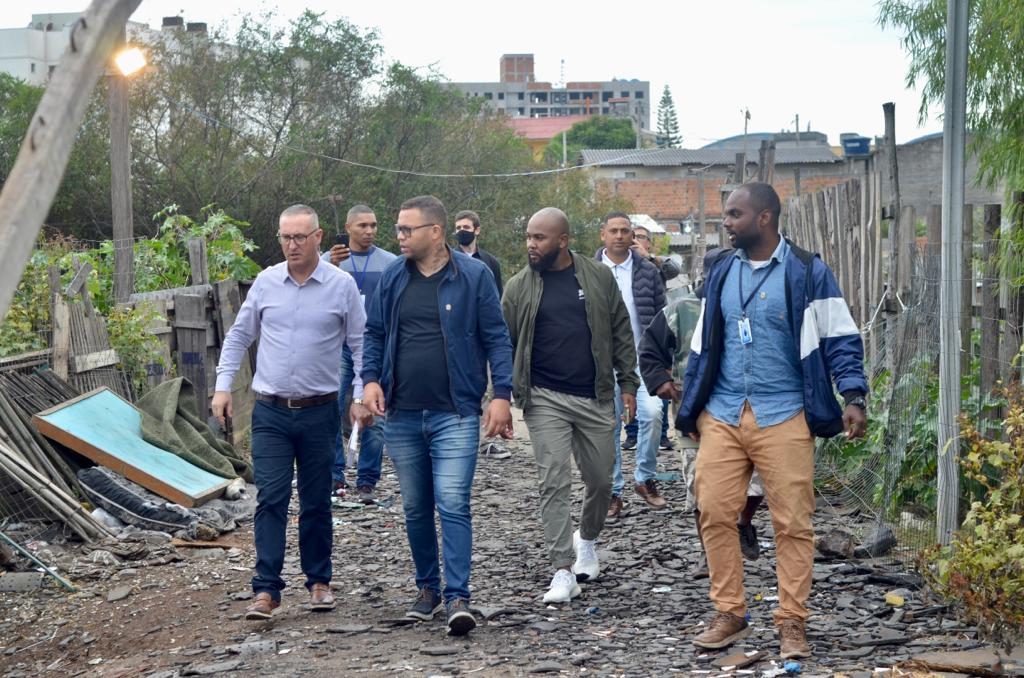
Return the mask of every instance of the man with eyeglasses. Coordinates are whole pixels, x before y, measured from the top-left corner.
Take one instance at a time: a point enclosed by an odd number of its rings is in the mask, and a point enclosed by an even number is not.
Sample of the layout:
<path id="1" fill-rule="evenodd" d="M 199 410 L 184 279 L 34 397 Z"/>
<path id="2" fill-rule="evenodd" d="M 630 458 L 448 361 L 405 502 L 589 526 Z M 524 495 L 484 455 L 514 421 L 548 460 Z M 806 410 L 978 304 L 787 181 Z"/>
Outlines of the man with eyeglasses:
<path id="1" fill-rule="evenodd" d="M 334 462 L 334 440 L 339 427 L 338 393 L 340 377 L 336 359 L 321 360 L 310 357 L 341 356 L 343 343 L 350 347 L 357 375 L 361 369 L 365 313 L 353 278 L 319 259 L 321 235 L 317 213 L 307 205 L 294 205 L 281 212 L 278 237 L 286 260 L 259 273 L 223 342 L 211 410 L 222 424 L 232 415 L 231 386 L 245 352 L 258 335 L 260 340 L 252 386 L 257 399 L 252 416 L 252 455 L 258 495 L 254 524 L 256 563 L 252 586 L 256 599 L 246 610 L 245 619 L 268 620 L 280 603 L 288 514 L 294 468 L 298 471 L 299 518 L 298 533 L 301 562 L 313 611 L 333 610 L 335 603 L 330 588 L 332 565 L 331 468 Z M 362 382 L 354 379 L 355 396 L 362 396 Z M 368 413 L 360 423 L 370 424 Z"/>
<path id="2" fill-rule="evenodd" d="M 399 479 L 409 544 L 414 563 L 419 594 L 406 616 L 427 622 L 445 608 L 449 635 L 462 636 L 477 626 L 468 603 L 472 540 L 470 498 L 482 422 L 486 436 L 511 435 L 512 349 L 490 270 L 480 262 L 445 245 L 447 213 L 442 203 L 434 196 L 421 196 L 403 202 L 395 229 L 402 256 L 384 271 L 377 291 L 369 305 L 362 376 L 365 387 L 365 403 L 373 414 L 386 417 L 385 442 Z M 442 593 L 434 510 L 439 514 L 443 539 L 444 585 Z M 495 394 L 481 420 L 481 403 L 488 380 L 488 364 Z"/>
<path id="3" fill-rule="evenodd" d="M 502 297 L 503 289 L 502 274 L 500 264 L 496 258 L 479 246 L 478 241 L 481 229 L 479 216 L 474 210 L 462 210 L 455 215 L 455 234 L 460 250 L 466 254 L 485 263 L 491 271 L 494 277 L 499 299 Z"/>
<path id="4" fill-rule="evenodd" d="M 384 270 L 398 257 L 374 245 L 379 226 L 373 210 L 364 204 L 357 204 L 348 211 L 344 228 L 349 237 L 348 245 L 338 242 L 320 257 L 354 277 L 364 308 L 375 291 Z M 381 474 L 384 441 L 382 419 L 373 419 L 373 425 L 361 430 L 356 485 L 356 499 L 367 506 L 376 502 L 375 490 Z M 344 496 L 348 488 L 345 477 L 346 463 L 346 447 L 343 436 L 344 430 L 339 430 L 336 440 L 336 461 L 333 469 L 334 491 L 335 496 Z M 354 375 L 351 349 L 346 345 L 342 353 L 339 407 L 343 418 Z M 353 398 L 351 404 L 359 417 L 371 416 L 359 398 Z"/>

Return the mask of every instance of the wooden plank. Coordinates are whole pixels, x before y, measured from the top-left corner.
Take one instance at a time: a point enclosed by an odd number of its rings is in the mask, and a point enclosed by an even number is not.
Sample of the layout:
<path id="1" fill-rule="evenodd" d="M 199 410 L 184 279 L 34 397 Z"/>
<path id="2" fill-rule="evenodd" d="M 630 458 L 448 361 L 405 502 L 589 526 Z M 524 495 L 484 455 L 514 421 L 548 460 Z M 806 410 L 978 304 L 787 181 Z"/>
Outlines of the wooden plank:
<path id="1" fill-rule="evenodd" d="M 980 388 L 982 394 L 991 394 L 995 388 L 999 375 L 1000 340 L 999 323 L 999 288 L 997 259 L 998 247 L 997 236 L 1001 221 L 1001 206 L 997 204 L 987 204 L 984 208 L 983 235 L 983 249 L 980 328 L 981 332 L 980 365 Z"/>
<path id="2" fill-rule="evenodd" d="M 174 454 L 154 446 L 144 440 L 141 434 L 141 415 L 137 409 L 107 388 L 99 388 L 33 416 L 33 423 L 41 433 L 167 499 L 187 507 L 198 506 L 221 495 L 231 481 L 200 469 Z"/>
<path id="3" fill-rule="evenodd" d="M 0 242 L 4 243 L 6 266 L 0 268 L 0 318 L 5 315 L 41 228 L 61 184 L 70 154 L 91 99 L 90 93 L 107 66 L 110 55 L 128 19 L 142 0 L 94 0 L 71 28 L 68 36 L 69 46 L 49 79 L 49 83 L 34 113 L 15 163 L 0 191 Z"/>
<path id="4" fill-rule="evenodd" d="M 178 373 L 189 380 L 195 388 L 200 419 L 206 420 L 209 415 L 208 385 L 206 363 L 207 334 L 206 325 L 205 296 L 191 295 L 175 295 L 175 333 L 177 341 L 177 361 Z"/>
<path id="5" fill-rule="evenodd" d="M 113 349 L 106 349 L 87 354 L 74 356 L 71 361 L 72 371 L 78 373 L 89 371 L 117 364 L 119 359 L 116 353 Z"/>
<path id="6" fill-rule="evenodd" d="M 188 540 L 177 538 L 172 538 L 171 543 L 172 546 L 182 548 L 222 548 L 226 549 L 237 548 L 242 548 L 241 544 L 235 541 L 227 540 Z"/>
<path id="7" fill-rule="evenodd" d="M 912 261 L 911 257 L 915 241 L 916 221 L 916 209 L 911 205 L 905 206 L 899 221 L 900 225 L 896 237 L 897 266 L 898 276 L 897 289 L 900 296 L 904 299 L 908 294 L 910 289 L 912 270 Z"/>
<path id="8" fill-rule="evenodd" d="M 76 271 L 74 276 L 65 289 L 63 293 L 67 296 L 72 296 L 79 293 L 84 287 L 92 270 L 92 265 L 88 262 L 79 265 L 75 256 L 76 265 Z"/>
<path id="9" fill-rule="evenodd" d="M 212 289 L 211 285 L 206 284 L 202 285 L 198 285 L 139 293 L 132 294 L 129 298 L 129 303 L 158 300 L 163 301 L 173 301 L 174 297 L 182 295 L 208 295 Z"/>
<path id="10" fill-rule="evenodd" d="M 252 389 L 253 368 L 249 360 L 242 360 L 232 386 L 232 396 L 233 416 L 229 425 L 225 430 L 225 438 L 235 444 L 250 433 L 252 412 L 255 405 L 255 394 Z M 219 336 L 218 345 L 222 344 L 224 336 L 234 323 L 242 303 L 241 290 L 236 280 L 224 280 L 214 284 L 215 317 Z"/>
<path id="11" fill-rule="evenodd" d="M 70 326 L 70 313 L 68 305 L 64 297 L 58 294 L 54 297 L 52 324 L 53 372 L 62 379 L 67 380 L 69 375 L 69 362 L 71 335 Z"/>
<path id="12" fill-rule="evenodd" d="M 940 253 L 942 226 L 941 228 L 942 216 L 942 209 L 941 205 L 930 205 L 927 211 L 926 216 L 927 241 L 929 246 L 928 254 L 938 257 Z"/>
<path id="13" fill-rule="evenodd" d="M 198 237 L 190 237 L 187 244 L 191 273 L 192 286 L 209 284 L 209 278 L 207 260 L 207 248 L 205 239 Z"/>

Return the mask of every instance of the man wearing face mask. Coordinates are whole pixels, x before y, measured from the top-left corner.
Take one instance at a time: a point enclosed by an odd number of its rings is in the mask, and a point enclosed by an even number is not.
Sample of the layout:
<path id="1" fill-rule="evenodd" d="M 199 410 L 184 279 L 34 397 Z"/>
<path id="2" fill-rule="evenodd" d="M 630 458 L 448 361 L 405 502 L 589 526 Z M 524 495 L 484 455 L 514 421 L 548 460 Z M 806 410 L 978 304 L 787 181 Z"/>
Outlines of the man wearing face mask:
<path id="1" fill-rule="evenodd" d="M 455 223 L 455 234 L 460 250 L 487 265 L 493 274 L 499 299 L 502 297 L 503 287 L 500 264 L 494 256 L 479 247 L 477 239 L 480 233 L 480 219 L 478 214 L 471 210 L 462 210 L 456 214 Z"/>

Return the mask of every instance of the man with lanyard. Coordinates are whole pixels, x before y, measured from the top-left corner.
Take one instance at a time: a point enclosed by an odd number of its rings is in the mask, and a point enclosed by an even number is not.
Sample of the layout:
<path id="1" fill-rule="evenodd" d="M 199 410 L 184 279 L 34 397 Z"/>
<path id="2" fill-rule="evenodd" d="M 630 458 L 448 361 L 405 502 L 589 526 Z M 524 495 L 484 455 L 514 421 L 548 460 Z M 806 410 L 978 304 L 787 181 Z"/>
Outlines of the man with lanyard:
<path id="1" fill-rule="evenodd" d="M 337 243 L 321 256 L 354 277 L 365 309 L 372 297 L 384 269 L 398 257 L 374 245 L 378 224 L 373 210 L 366 205 L 356 204 L 348 212 L 344 229 L 349 237 L 349 245 Z M 382 418 L 373 418 L 373 424 L 361 431 L 358 469 L 356 480 L 357 499 L 364 504 L 369 505 L 375 503 L 375 488 L 380 479 L 384 445 L 383 422 Z M 336 459 L 333 469 L 334 491 L 335 495 L 344 495 L 347 489 L 345 476 L 346 462 L 346 448 L 343 438 L 343 431 L 339 430 L 336 440 Z M 354 374 L 351 348 L 346 344 L 342 353 L 340 409 L 344 418 L 348 391 L 352 386 Z"/>
<path id="2" fill-rule="evenodd" d="M 811 656 L 804 625 L 811 585 L 814 548 L 812 517 L 814 509 L 814 436 L 831 437 L 845 430 L 847 439 L 862 437 L 866 431 L 865 398 L 868 388 L 863 369 L 863 342 L 832 272 L 820 258 L 783 239 L 779 233 L 780 199 L 769 183 L 750 182 L 732 192 L 726 202 L 723 226 L 735 250 L 725 250 L 707 265 L 701 314 L 693 335 L 676 427 L 699 443 L 695 481 L 702 535 L 710 570 L 710 595 L 717 613 L 693 644 L 706 649 L 721 649 L 749 635 L 736 517 L 743 508 L 753 468 L 761 473 L 776 539 L 779 606 L 774 613 L 782 659 Z M 845 399 L 845 410 L 838 405 L 832 383 Z"/>
<path id="3" fill-rule="evenodd" d="M 288 515 L 295 470 L 299 500 L 298 543 L 312 610 L 329 610 L 336 606 L 329 586 L 332 574 L 332 526 L 329 471 L 334 460 L 333 441 L 340 424 L 337 402 L 340 376 L 335 363 L 322 358 L 341 355 L 343 342 L 351 347 L 354 366 L 361 367 L 365 314 L 353 279 L 318 258 L 322 234 L 316 212 L 306 205 L 293 205 L 281 213 L 278 235 L 286 260 L 259 273 L 223 342 L 211 410 L 222 424 L 232 415 L 231 386 L 247 348 L 259 337 L 256 372 L 251 383 L 257 399 L 252 415 L 252 453 L 255 481 L 258 491 L 254 527 L 256 561 L 252 587 L 256 598 L 246 611 L 246 619 L 266 620 L 280 604 Z M 362 381 L 354 381 L 355 395 L 362 396 Z M 368 425 L 370 416 L 352 412 Z"/>
<path id="4" fill-rule="evenodd" d="M 499 263 L 495 257 L 480 247 L 478 241 L 481 229 L 479 216 L 474 210 L 462 210 L 455 215 L 455 234 L 460 250 L 466 254 L 485 263 L 493 274 L 497 290 L 499 301 L 503 292 L 503 286 L 501 268 Z"/>

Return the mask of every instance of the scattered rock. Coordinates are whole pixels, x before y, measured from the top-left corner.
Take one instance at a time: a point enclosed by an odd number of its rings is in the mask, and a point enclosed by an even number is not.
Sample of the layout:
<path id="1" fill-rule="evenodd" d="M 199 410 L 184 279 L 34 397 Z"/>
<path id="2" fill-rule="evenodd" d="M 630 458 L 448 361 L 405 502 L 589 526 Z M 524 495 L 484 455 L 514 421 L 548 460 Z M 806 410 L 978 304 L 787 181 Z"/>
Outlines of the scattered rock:
<path id="1" fill-rule="evenodd" d="M 762 651 L 748 651 L 746 652 L 735 652 L 712 662 L 714 666 L 725 670 L 736 669 L 740 669 L 755 663 L 765 657 L 766 653 Z"/>
<path id="2" fill-rule="evenodd" d="M 338 634 L 343 634 L 352 635 L 364 633 L 370 631 L 373 627 L 370 625 L 338 625 L 325 628 L 325 633 Z"/>
<path id="3" fill-rule="evenodd" d="M 848 559 L 852 557 L 855 549 L 855 541 L 853 535 L 849 532 L 840 528 L 834 528 L 817 540 L 816 547 L 820 554 L 828 558 L 835 558 Z"/>
<path id="4" fill-rule="evenodd" d="M 877 528 L 855 549 L 853 555 L 858 558 L 870 558 L 879 557 L 887 554 L 896 545 L 897 541 L 896 537 L 892 529 L 884 525 Z"/>
<path id="5" fill-rule="evenodd" d="M 189 666 L 182 671 L 182 676 L 197 675 L 212 675 L 225 672 L 235 671 L 242 667 L 243 663 L 240 659 Z"/>
<path id="6" fill-rule="evenodd" d="M 452 645 L 444 645 L 440 646 L 429 646 L 420 648 L 420 653 L 430 656 L 443 656 L 456 654 L 460 651 L 459 647 Z"/>
<path id="7" fill-rule="evenodd" d="M 132 585 L 126 585 L 124 586 L 120 586 L 109 590 L 106 599 L 108 603 L 120 601 L 128 597 L 132 592 Z"/>
<path id="8" fill-rule="evenodd" d="M 562 671 L 565 667 L 561 664 L 555 661 L 543 661 L 528 667 L 527 672 L 531 674 L 548 673 L 556 673 Z"/>

